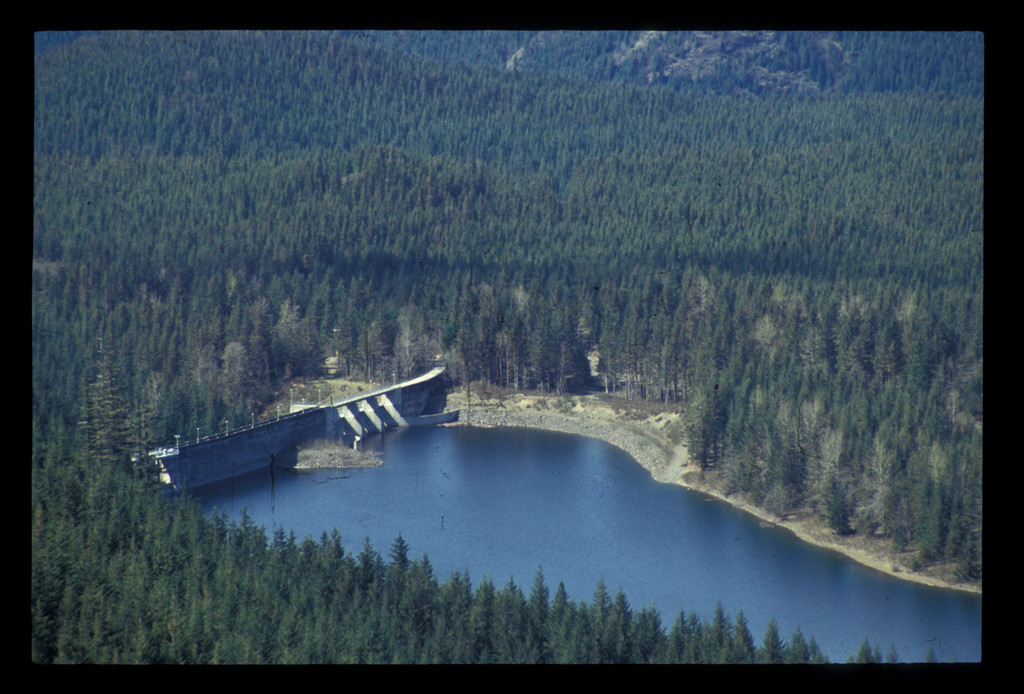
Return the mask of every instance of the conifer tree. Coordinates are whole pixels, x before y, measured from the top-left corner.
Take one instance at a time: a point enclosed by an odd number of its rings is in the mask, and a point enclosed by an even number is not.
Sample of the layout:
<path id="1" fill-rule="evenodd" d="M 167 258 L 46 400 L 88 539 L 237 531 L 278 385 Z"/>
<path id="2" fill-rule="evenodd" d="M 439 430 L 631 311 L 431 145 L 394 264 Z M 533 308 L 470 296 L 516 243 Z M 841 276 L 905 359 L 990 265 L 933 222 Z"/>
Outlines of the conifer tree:
<path id="1" fill-rule="evenodd" d="M 810 654 L 808 645 L 799 627 L 797 627 L 789 642 L 789 646 L 786 650 L 786 662 L 793 664 L 802 664 L 810 662 Z"/>
<path id="2" fill-rule="evenodd" d="M 490 663 L 494 657 L 493 628 L 495 621 L 495 592 L 494 585 L 488 578 L 484 578 L 478 585 L 473 597 L 473 602 L 469 615 L 470 625 L 473 641 L 473 662 L 478 663 Z"/>
<path id="3" fill-rule="evenodd" d="M 744 664 L 754 662 L 755 654 L 755 649 L 753 639 L 742 611 L 741 609 L 737 614 L 733 628 L 732 640 L 730 648 L 729 662 Z"/>
<path id="4" fill-rule="evenodd" d="M 826 520 L 830 529 L 837 534 L 842 535 L 850 534 L 851 530 L 849 523 L 849 513 L 844 488 L 837 474 L 832 474 L 826 484 L 826 493 L 825 506 Z"/>
<path id="5" fill-rule="evenodd" d="M 727 648 L 731 639 L 732 629 L 731 621 L 726 614 L 720 602 L 717 601 L 712 621 L 707 634 L 707 653 L 712 658 L 712 662 L 724 662 L 727 654 Z"/>
<path id="6" fill-rule="evenodd" d="M 633 628 L 630 638 L 633 650 L 630 659 L 631 663 L 658 663 L 665 662 L 667 643 L 667 638 L 661 624 L 661 619 L 656 609 L 652 605 L 643 608 L 633 621 Z"/>
<path id="7" fill-rule="evenodd" d="M 668 662 L 677 664 L 685 662 L 685 657 L 688 637 L 687 630 L 687 621 L 685 610 L 681 610 L 677 616 L 668 634 L 667 650 L 667 658 Z"/>
<path id="8" fill-rule="evenodd" d="M 762 642 L 761 653 L 761 658 L 762 662 L 771 664 L 783 663 L 784 653 L 786 648 L 780 637 L 774 616 L 769 622 Z"/>
<path id="9" fill-rule="evenodd" d="M 863 664 L 881 663 L 882 659 L 877 647 L 872 647 L 866 637 L 861 644 L 856 655 L 850 658 L 850 663 Z"/>
<path id="10" fill-rule="evenodd" d="M 550 651 L 548 641 L 549 592 L 545 583 L 542 570 L 539 568 L 530 594 L 527 609 L 526 637 L 528 656 L 528 661 L 532 663 L 548 663 Z"/>
<path id="11" fill-rule="evenodd" d="M 86 395 L 84 423 L 87 449 L 92 459 L 99 465 L 108 469 L 128 465 L 130 432 L 129 427 L 129 409 L 115 371 L 109 352 L 101 351 L 95 379 L 88 386 Z"/>

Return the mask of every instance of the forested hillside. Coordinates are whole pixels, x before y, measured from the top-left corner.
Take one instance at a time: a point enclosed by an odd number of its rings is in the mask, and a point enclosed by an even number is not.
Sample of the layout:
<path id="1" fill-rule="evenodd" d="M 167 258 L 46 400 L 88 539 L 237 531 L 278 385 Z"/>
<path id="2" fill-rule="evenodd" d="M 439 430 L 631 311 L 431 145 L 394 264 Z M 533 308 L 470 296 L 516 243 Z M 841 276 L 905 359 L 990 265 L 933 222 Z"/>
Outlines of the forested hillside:
<path id="1" fill-rule="evenodd" d="M 925 562 L 952 561 L 964 580 L 981 576 L 983 368 L 984 99 L 969 77 L 984 54 L 944 51 L 956 60 L 925 65 L 932 87 L 855 89 L 769 91 L 692 89 L 473 64 L 433 51 L 414 55 L 359 36 L 283 32 L 112 33 L 88 35 L 41 50 L 35 58 L 32 321 L 34 464 L 57 440 L 87 456 L 138 453 L 183 431 L 211 432 L 224 420 L 244 421 L 263 410 L 286 380 L 319 374 L 325 356 L 337 354 L 343 371 L 382 381 L 416 372 L 440 353 L 454 379 L 553 392 L 595 388 L 685 412 L 687 445 L 708 474 L 781 516 L 798 507 L 812 507 L 836 532 L 881 533 Z M 858 37 L 861 62 L 884 64 L 887 54 L 917 55 L 908 45 Z M 102 386 L 112 385 L 123 409 L 122 425 L 97 434 Z M 962 35 L 925 35 L 926 46 L 962 46 Z M 599 357 L 596 379 L 587 360 Z"/>
<path id="2" fill-rule="evenodd" d="M 543 74 L 551 74 L 586 81 L 608 81 L 699 93 L 766 95 L 775 93 L 846 94 L 923 91 L 984 97 L 984 37 L 980 32 L 864 31 L 784 31 L 764 30 L 694 31 L 634 30 L 612 31 L 473 31 L 445 32 L 381 30 L 341 32 L 396 51 L 456 63 Z"/>

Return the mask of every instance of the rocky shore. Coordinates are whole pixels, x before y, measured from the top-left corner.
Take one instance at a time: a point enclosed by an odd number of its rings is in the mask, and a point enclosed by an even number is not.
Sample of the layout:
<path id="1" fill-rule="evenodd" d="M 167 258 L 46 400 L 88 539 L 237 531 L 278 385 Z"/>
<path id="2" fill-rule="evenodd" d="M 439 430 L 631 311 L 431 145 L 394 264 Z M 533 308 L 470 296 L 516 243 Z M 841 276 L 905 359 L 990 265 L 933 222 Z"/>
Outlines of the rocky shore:
<path id="1" fill-rule="evenodd" d="M 460 404 L 460 421 L 453 426 L 504 426 L 538 428 L 600 439 L 626 452 L 642 466 L 653 473 L 662 472 L 667 468 L 672 454 L 671 444 L 662 440 L 651 432 L 645 432 L 643 426 L 615 420 L 612 411 L 601 413 L 596 406 L 584 418 L 579 411 L 564 411 L 526 408 L 520 403 L 510 403 L 506 401 L 484 401 L 475 405 L 467 406 Z M 547 403 L 536 406 L 546 407 Z"/>
<path id="2" fill-rule="evenodd" d="M 302 448 L 298 452 L 296 470 L 309 469 L 348 468 L 376 467 L 382 464 L 383 460 L 379 453 L 353 449 L 344 445 L 332 443 L 322 443 Z"/>

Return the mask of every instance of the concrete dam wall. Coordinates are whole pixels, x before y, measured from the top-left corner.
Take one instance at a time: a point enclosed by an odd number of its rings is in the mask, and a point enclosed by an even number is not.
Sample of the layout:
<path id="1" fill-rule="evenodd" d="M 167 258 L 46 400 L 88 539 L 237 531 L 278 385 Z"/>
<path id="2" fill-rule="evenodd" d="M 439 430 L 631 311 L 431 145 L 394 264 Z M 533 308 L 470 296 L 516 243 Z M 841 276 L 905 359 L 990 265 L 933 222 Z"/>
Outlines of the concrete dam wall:
<path id="1" fill-rule="evenodd" d="M 353 396 L 339 402 L 323 404 L 195 442 L 151 451 L 150 456 L 160 469 L 161 479 L 175 489 L 194 488 L 277 466 L 288 467 L 296 465 L 299 445 L 317 440 L 340 441 L 352 446 L 360 438 L 397 427 L 420 426 L 455 421 L 460 413 L 445 411 L 447 394 L 443 378 L 444 367 L 438 367 L 415 379 Z"/>

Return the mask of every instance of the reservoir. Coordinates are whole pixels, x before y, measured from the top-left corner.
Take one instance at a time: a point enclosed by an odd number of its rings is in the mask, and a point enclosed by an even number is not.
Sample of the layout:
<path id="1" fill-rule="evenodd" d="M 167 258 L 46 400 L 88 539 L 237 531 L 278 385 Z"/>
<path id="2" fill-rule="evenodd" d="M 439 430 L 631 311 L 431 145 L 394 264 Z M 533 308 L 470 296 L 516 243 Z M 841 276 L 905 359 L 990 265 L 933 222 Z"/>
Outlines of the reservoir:
<path id="1" fill-rule="evenodd" d="M 656 607 L 666 632 L 683 609 L 710 622 L 718 601 L 732 620 L 741 609 L 758 646 L 772 617 L 786 642 L 798 626 L 807 639 L 813 637 L 830 662 L 847 662 L 866 638 L 885 654 L 892 645 L 901 662 L 921 662 L 930 648 L 938 661 L 979 662 L 982 656 L 982 599 L 979 595 L 918 585 L 883 575 L 832 552 L 806 545 L 784 530 L 763 526 L 752 516 L 675 485 L 661 484 L 623 451 L 596 439 L 526 428 L 424 427 L 403 429 L 367 439 L 363 444 L 383 453 L 384 464 L 376 468 L 311 470 L 296 474 L 255 474 L 199 489 L 196 495 L 208 513 L 221 512 L 237 522 L 244 510 L 271 535 L 278 527 L 300 540 L 337 529 L 348 553 L 359 553 L 366 538 L 387 562 L 392 542 L 401 533 L 414 559 L 427 555 L 440 583 L 457 570 L 467 573 L 474 587 L 486 576 L 499 588 L 512 580 L 528 594 L 539 569 L 552 595 L 561 581 L 572 599 L 590 602 L 601 579 L 611 597 L 621 588 L 635 613 L 647 606 Z"/>

